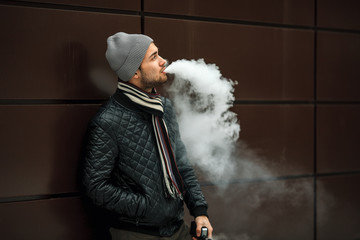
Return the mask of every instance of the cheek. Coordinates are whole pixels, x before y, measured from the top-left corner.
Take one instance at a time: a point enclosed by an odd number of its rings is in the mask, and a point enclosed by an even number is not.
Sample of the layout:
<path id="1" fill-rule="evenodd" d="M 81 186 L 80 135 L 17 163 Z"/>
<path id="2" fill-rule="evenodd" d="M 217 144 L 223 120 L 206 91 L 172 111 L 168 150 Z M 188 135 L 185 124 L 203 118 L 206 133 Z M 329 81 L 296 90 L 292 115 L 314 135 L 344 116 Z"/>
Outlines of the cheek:
<path id="1" fill-rule="evenodd" d="M 160 67 L 159 69 L 158 65 L 155 64 L 153 65 L 151 70 L 152 74 L 158 74 L 160 70 Z"/>
<path id="2" fill-rule="evenodd" d="M 159 73 L 161 69 L 158 64 L 160 63 L 157 61 L 155 61 L 150 64 L 145 66 L 144 65 L 143 71 L 144 71 L 146 75 L 151 76 L 151 75 L 155 75 L 159 74 Z"/>

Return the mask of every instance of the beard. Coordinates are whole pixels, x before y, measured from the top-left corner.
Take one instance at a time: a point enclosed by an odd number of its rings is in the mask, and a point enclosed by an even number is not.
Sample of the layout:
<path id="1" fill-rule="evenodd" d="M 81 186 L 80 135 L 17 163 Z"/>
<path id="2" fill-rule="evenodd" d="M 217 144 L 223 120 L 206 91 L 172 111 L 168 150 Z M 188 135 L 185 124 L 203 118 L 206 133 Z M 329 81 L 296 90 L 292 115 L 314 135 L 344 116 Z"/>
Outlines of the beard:
<path id="1" fill-rule="evenodd" d="M 144 88 L 154 88 L 158 87 L 162 85 L 166 82 L 167 82 L 167 77 L 166 73 L 163 77 L 161 76 L 155 76 L 152 74 L 148 74 L 143 71 L 140 68 L 142 78 L 141 79 L 141 83 Z"/>

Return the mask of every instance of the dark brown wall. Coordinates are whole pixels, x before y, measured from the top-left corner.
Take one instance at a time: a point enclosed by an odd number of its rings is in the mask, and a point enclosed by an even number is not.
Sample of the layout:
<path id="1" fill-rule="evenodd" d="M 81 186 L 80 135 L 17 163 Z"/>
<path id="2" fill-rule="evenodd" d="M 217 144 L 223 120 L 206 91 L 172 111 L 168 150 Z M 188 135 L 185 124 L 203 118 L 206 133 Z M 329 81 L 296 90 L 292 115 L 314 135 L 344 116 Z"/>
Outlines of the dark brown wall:
<path id="1" fill-rule="evenodd" d="M 360 130 L 360 69 L 360 3 L 355 0 L 336 1 L 332 0 L 255 0 L 251 1 L 239 0 L 139 0 L 133 1 L 36 0 L 32 1 L 0 1 L 0 149 L 0 239 L 92 239 L 91 227 L 76 186 L 76 177 L 82 139 L 89 119 L 105 98 L 115 90 L 116 78 L 105 60 L 106 38 L 119 31 L 148 34 L 155 39 L 163 57 L 171 61 L 183 58 L 190 59 L 204 58 L 206 62 L 217 64 L 225 77 L 239 81 L 235 91 L 236 101 L 232 111 L 237 112 L 241 127 L 240 145 L 257 155 L 256 160 L 271 172 L 271 176 L 260 175 L 255 178 L 234 178 L 230 187 L 219 194 L 216 185 L 201 180 L 204 192 L 209 202 L 211 219 L 217 234 L 226 233 L 230 239 L 284 239 L 349 240 L 360 239 L 360 168 L 358 151 Z"/>

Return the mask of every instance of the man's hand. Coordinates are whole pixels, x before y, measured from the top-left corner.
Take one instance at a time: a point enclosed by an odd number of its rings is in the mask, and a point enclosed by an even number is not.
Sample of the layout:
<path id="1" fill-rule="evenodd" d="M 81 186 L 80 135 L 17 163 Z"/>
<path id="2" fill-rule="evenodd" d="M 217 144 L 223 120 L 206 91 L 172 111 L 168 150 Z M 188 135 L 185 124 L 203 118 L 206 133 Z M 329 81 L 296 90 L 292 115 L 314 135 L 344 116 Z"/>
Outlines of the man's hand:
<path id="1" fill-rule="evenodd" d="M 195 218 L 196 226 L 197 226 L 196 231 L 196 236 L 198 236 L 199 237 L 201 233 L 201 228 L 203 227 L 207 227 L 208 229 L 208 238 L 211 239 L 212 237 L 213 228 L 212 227 L 210 223 L 208 218 L 205 216 L 199 216 Z M 195 240 L 197 239 L 193 237 L 193 240 Z"/>

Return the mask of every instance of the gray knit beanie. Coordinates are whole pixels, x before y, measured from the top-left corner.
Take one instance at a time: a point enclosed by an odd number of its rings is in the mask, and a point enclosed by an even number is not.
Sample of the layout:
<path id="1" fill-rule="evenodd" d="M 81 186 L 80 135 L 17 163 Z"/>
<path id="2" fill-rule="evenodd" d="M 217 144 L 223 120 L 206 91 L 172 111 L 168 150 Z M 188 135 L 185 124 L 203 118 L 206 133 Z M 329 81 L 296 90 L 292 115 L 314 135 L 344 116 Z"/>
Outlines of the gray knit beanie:
<path id="1" fill-rule="evenodd" d="M 140 34 L 128 34 L 123 32 L 119 32 L 111 36 L 107 39 L 107 46 L 106 57 L 112 70 L 116 72 L 117 76 L 124 81 L 129 81 L 134 75 L 136 71 L 140 66 L 149 46 L 153 41 L 150 37 Z"/>

